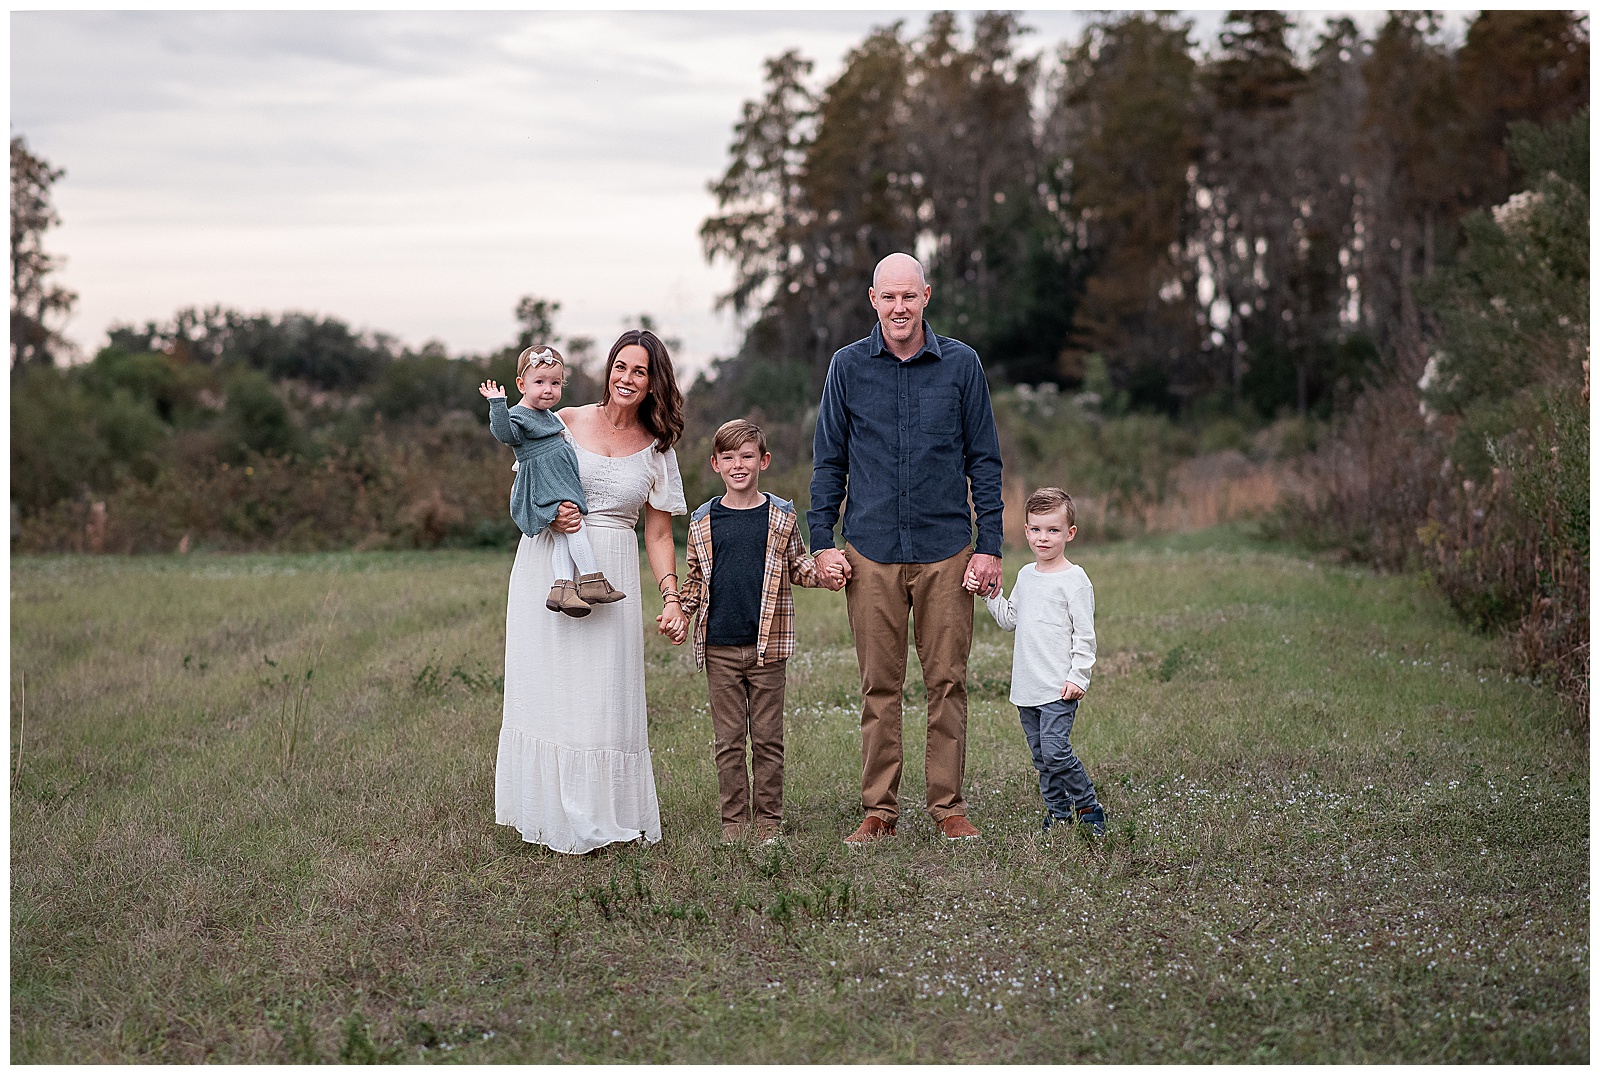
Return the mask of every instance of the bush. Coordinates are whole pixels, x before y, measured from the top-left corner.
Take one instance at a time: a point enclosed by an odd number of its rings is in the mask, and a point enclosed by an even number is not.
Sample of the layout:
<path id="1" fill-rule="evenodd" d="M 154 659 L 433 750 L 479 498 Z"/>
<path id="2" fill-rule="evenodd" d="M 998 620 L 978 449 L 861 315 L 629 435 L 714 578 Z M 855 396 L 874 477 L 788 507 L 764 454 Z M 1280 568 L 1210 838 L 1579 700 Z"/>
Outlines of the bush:
<path id="1" fill-rule="evenodd" d="M 1421 527 L 1418 534 L 1429 564 L 1445 593 L 1465 618 L 1484 629 L 1508 630 L 1526 670 L 1552 674 L 1561 693 L 1588 712 L 1589 510 L 1589 434 L 1586 392 L 1582 397 L 1554 394 L 1539 399 L 1521 435 L 1504 437 L 1490 446 L 1491 478 L 1486 484 L 1462 478 L 1441 510 Z"/>
<path id="2" fill-rule="evenodd" d="M 288 407 L 266 376 L 252 369 L 238 369 L 228 378 L 221 430 L 224 460 L 241 465 L 251 453 L 289 456 L 298 448 L 300 437 Z"/>
<path id="3" fill-rule="evenodd" d="M 123 388 L 97 394 L 88 390 L 77 377 L 51 367 L 30 367 L 13 379 L 11 405 L 11 497 L 19 512 L 29 513 L 83 492 L 105 493 L 132 479 L 152 481 L 166 454 L 169 432 L 149 404 Z"/>
<path id="4" fill-rule="evenodd" d="M 13 378 L 11 397 L 11 498 L 21 512 L 30 512 L 75 494 L 80 488 L 91 487 L 109 463 L 104 446 L 93 434 L 95 425 L 92 401 L 76 384 L 52 367 L 34 366 Z"/>
<path id="5" fill-rule="evenodd" d="M 209 417 L 211 410 L 206 404 L 206 391 L 216 389 L 214 372 L 196 364 L 182 362 L 163 353 L 127 351 L 114 346 L 103 349 L 80 372 L 82 385 L 93 396 L 107 396 L 120 389 L 149 404 L 162 421 L 180 427 L 190 427 Z"/>
<path id="6" fill-rule="evenodd" d="M 1389 571 L 1423 566 L 1415 531 L 1449 494 L 1444 476 L 1445 446 L 1423 418 L 1413 370 L 1391 369 L 1382 381 L 1356 400 L 1354 407 L 1299 465 L 1300 491 L 1286 497 L 1270 527 L 1271 534 L 1320 550 L 1332 550 Z"/>
<path id="7" fill-rule="evenodd" d="M 451 410 L 476 409 L 485 402 L 475 388 L 487 375 L 481 365 L 469 361 L 449 358 L 440 347 L 430 347 L 417 354 L 408 353 L 394 360 L 385 371 L 373 390 L 373 402 L 377 412 L 390 419 L 418 418 L 435 419 Z M 517 403 L 513 363 L 511 367 L 513 378 L 499 382 L 507 389 L 508 405 Z"/>

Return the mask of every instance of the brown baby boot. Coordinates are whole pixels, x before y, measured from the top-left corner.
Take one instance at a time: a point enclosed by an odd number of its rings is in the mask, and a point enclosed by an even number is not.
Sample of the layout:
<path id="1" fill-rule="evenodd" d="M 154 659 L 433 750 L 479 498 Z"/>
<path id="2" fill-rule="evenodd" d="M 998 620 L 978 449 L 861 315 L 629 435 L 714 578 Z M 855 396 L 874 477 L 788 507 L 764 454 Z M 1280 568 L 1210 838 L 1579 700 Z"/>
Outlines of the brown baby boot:
<path id="1" fill-rule="evenodd" d="M 613 587 L 601 572 L 579 575 L 577 582 L 577 595 L 589 605 L 610 603 L 623 600 L 626 595 Z"/>
<path id="2" fill-rule="evenodd" d="M 574 583 L 567 579 L 557 579 L 552 587 L 545 606 L 553 612 L 560 612 L 576 618 L 587 616 L 591 611 L 589 605 L 579 597 Z"/>

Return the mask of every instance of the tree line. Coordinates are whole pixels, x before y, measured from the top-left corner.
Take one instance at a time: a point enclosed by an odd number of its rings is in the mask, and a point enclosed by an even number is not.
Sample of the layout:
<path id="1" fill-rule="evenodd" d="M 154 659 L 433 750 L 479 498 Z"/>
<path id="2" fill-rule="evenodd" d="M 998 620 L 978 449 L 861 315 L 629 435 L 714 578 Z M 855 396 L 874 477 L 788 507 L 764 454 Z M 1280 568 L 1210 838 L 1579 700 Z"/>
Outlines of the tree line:
<path id="1" fill-rule="evenodd" d="M 352 449 L 377 426 L 432 426 L 453 413 L 478 410 L 477 383 L 488 376 L 506 383 L 514 379 L 516 354 L 533 339 L 552 339 L 559 303 L 528 296 L 517 307 L 518 339 L 486 355 L 454 359 L 438 341 L 407 348 L 383 333 L 359 333 L 337 317 L 294 312 L 250 313 L 219 307 L 181 309 L 167 321 L 110 327 L 107 343 L 90 361 L 64 368 L 54 365 L 50 350 L 38 347 L 12 366 L 12 501 L 14 510 L 28 516 L 64 499 L 108 493 L 132 478 L 147 483 L 172 465 L 245 464 L 253 457 L 271 456 L 319 461 L 331 453 Z M 578 368 L 578 391 L 589 385 L 582 367 L 593 351 L 593 342 L 581 337 L 563 341 Z"/>
<path id="2" fill-rule="evenodd" d="M 1228 12 L 1214 49 L 1200 49 L 1191 22 L 1171 13 L 1127 12 L 1095 16 L 1080 39 L 1045 57 L 1021 52 L 1027 28 L 1018 14 L 980 12 L 965 35 L 952 13 L 934 14 L 918 34 L 899 21 L 874 31 L 847 55 L 842 73 L 824 86 L 812 81 L 813 62 L 792 49 L 766 61 L 764 94 L 742 106 L 724 172 L 710 185 L 719 209 L 700 228 L 706 257 L 732 266 L 735 282 L 720 302 L 749 321 L 741 350 L 721 364 L 727 396 L 793 414 L 814 397 L 831 352 L 867 326 L 863 299 L 875 261 L 895 249 L 922 254 L 937 294 L 929 319 L 937 330 L 971 342 L 1000 381 L 1090 389 L 1106 408 L 1191 413 L 1326 413 L 1343 403 L 1379 359 L 1424 352 L 1429 328 L 1411 286 L 1453 259 L 1467 212 L 1502 202 L 1528 179 L 1504 148 L 1511 123 L 1566 120 L 1588 105 L 1587 17 L 1563 11 L 1481 11 L 1452 45 L 1434 12 L 1394 11 L 1370 37 L 1346 16 L 1327 20 L 1304 57 L 1292 48 L 1293 17 L 1273 10 Z"/>

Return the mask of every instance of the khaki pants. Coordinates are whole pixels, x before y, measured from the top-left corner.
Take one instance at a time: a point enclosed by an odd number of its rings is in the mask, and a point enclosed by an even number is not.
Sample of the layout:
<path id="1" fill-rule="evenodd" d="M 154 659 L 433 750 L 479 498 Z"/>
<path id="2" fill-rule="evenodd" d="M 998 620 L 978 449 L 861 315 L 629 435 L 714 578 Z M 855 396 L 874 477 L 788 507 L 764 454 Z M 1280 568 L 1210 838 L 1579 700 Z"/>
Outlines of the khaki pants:
<path id="1" fill-rule="evenodd" d="M 710 646 L 705 646 L 705 662 L 714 735 L 714 757 L 717 770 L 722 824 L 725 829 L 752 824 L 779 824 L 782 818 L 784 698 L 786 678 L 786 660 L 777 660 L 758 666 L 756 646 Z M 745 746 L 747 736 L 750 742 L 751 772 L 747 777 Z"/>
<path id="2" fill-rule="evenodd" d="M 967 706 L 965 683 L 973 629 L 973 596 L 961 587 L 971 549 L 939 562 L 926 564 L 882 564 L 871 561 L 847 544 L 844 551 L 852 572 L 846 591 L 849 621 L 855 643 L 862 684 L 862 803 L 864 812 L 892 824 L 898 816 L 898 790 L 902 766 L 902 693 L 906 675 L 908 615 L 914 622 L 915 643 L 927 690 L 927 735 L 926 764 L 927 812 L 936 820 L 967 813 L 963 795 Z"/>

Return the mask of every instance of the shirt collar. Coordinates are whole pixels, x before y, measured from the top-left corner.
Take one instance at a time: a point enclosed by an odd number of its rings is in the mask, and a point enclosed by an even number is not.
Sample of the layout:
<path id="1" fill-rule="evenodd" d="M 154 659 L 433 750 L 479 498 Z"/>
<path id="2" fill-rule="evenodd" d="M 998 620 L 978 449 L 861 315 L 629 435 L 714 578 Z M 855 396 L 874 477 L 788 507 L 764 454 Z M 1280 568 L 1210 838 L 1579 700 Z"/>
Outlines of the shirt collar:
<path id="1" fill-rule="evenodd" d="M 934 358 L 943 358 L 938 338 L 925 319 L 923 319 L 924 345 L 920 351 L 905 362 L 916 361 L 926 355 L 930 355 Z M 871 331 L 871 355 L 887 354 L 897 362 L 902 361 L 888 349 L 883 338 L 881 323 L 875 322 Z"/>

